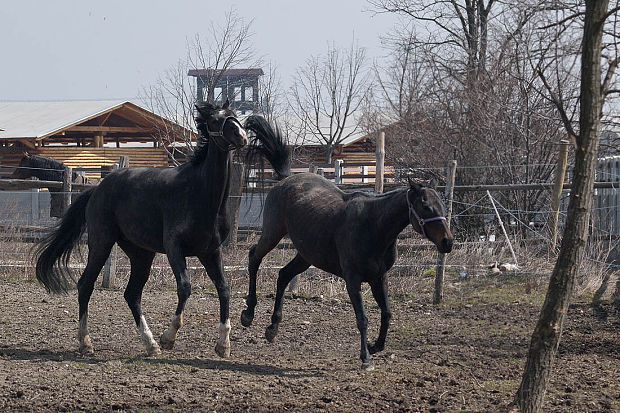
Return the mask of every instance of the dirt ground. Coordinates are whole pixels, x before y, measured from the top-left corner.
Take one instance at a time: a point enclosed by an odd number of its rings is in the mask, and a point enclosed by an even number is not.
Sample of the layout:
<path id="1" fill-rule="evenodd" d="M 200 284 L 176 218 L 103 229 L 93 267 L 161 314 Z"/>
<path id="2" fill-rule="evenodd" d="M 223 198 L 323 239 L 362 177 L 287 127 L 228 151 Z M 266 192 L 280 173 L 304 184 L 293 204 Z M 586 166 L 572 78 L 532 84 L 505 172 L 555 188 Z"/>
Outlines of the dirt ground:
<path id="1" fill-rule="evenodd" d="M 523 284 L 508 278 L 482 279 L 448 282 L 445 305 L 432 306 L 432 278 L 426 278 L 412 293 L 393 296 L 393 318 L 385 351 L 374 356 L 375 371 L 360 370 L 359 340 L 352 309 L 346 297 L 337 294 L 329 298 L 307 294 L 293 298 L 287 293 L 282 324 L 276 342 L 270 345 L 264 338 L 264 329 L 268 325 L 274 296 L 260 294 L 254 326 L 245 330 L 239 323 L 239 313 L 245 306 L 243 288 L 232 288 L 231 359 L 219 359 L 214 351 L 219 302 L 207 283 L 195 287 L 187 307 L 185 322 L 174 349 L 154 358 L 146 357 L 120 289 L 94 291 L 90 309 L 90 330 L 96 354 L 84 357 L 77 352 L 77 305 L 75 292 L 67 296 L 50 296 L 37 283 L 4 279 L 0 284 L 0 411 L 387 411 L 498 411 L 511 401 L 519 383 L 530 338 L 543 298 L 544 286 L 527 295 Z M 608 303 L 594 308 L 586 296 L 575 300 L 568 314 L 565 330 L 546 398 L 546 412 L 620 412 L 620 314 Z M 176 292 L 171 287 L 161 286 L 144 292 L 143 307 L 153 333 L 158 336 L 167 326 L 176 305 Z M 366 295 L 371 340 L 376 336 L 380 318 L 369 291 Z"/>

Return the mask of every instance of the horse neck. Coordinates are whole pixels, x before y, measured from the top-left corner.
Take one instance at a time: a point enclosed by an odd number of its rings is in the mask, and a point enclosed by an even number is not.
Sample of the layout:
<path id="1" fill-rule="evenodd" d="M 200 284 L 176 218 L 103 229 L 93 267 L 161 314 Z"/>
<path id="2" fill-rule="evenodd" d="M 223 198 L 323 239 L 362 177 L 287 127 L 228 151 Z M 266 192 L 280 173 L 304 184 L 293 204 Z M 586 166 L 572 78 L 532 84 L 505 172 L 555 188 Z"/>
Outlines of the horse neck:
<path id="1" fill-rule="evenodd" d="M 409 215 L 406 197 L 407 190 L 403 189 L 387 193 L 376 198 L 375 211 L 378 211 L 379 215 L 377 221 L 378 226 L 380 230 L 380 239 L 387 244 L 394 242 L 399 234 L 404 230 L 409 223 Z"/>
<path id="2" fill-rule="evenodd" d="M 225 206 L 229 191 L 229 183 L 231 159 L 231 152 L 224 151 L 220 150 L 214 142 L 210 140 L 207 157 L 200 165 L 199 174 L 203 183 L 205 203 L 211 210 L 218 211 Z"/>

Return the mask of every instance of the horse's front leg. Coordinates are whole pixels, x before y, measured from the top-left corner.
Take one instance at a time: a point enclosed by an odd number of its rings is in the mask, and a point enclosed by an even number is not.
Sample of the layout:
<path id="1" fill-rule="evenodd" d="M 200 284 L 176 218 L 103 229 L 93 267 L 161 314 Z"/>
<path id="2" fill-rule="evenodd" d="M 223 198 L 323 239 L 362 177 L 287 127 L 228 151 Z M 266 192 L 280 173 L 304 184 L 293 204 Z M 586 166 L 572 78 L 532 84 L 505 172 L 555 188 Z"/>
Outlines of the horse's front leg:
<path id="1" fill-rule="evenodd" d="M 361 292 L 361 281 L 355 277 L 345 277 L 347 290 L 351 302 L 355 312 L 357 325 L 361 338 L 361 344 L 360 357 L 362 361 L 362 369 L 369 370 L 373 369 L 370 353 L 367 346 L 367 329 L 368 321 L 364 310 Z"/>
<path id="2" fill-rule="evenodd" d="M 166 254 L 175 277 L 177 285 L 178 305 L 170 326 L 160 337 L 160 344 L 163 349 L 172 349 L 177 338 L 178 330 L 183 326 L 183 313 L 186 302 L 191 293 L 191 285 L 187 271 L 186 260 L 182 251 L 176 243 L 171 243 L 166 246 Z"/>
<path id="3" fill-rule="evenodd" d="M 385 342 L 392 314 L 391 313 L 389 305 L 387 279 L 387 275 L 383 274 L 380 278 L 371 283 L 371 289 L 374 297 L 381 311 L 381 321 L 379 335 L 377 339 L 373 345 L 368 345 L 368 347 L 370 354 L 374 354 L 383 350 L 385 345 Z"/>
<path id="4" fill-rule="evenodd" d="M 220 250 L 219 247 L 215 252 L 198 257 L 205 268 L 209 277 L 215 285 L 218 295 L 220 306 L 220 322 L 218 328 L 219 337 L 216 343 L 216 353 L 221 357 L 230 357 L 230 334 L 231 328 L 229 316 L 229 309 L 230 293 L 228 284 L 224 274 Z"/>

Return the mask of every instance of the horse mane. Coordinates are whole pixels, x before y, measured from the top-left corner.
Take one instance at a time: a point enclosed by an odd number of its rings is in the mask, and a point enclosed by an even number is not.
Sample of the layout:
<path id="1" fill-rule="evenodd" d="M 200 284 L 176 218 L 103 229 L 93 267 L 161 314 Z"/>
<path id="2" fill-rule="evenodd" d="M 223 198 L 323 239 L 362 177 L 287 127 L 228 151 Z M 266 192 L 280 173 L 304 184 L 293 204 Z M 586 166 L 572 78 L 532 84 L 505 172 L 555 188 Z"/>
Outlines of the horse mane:
<path id="1" fill-rule="evenodd" d="M 24 156 L 27 160 L 27 166 L 23 166 L 20 161 L 20 167 L 25 168 L 33 168 L 28 171 L 31 176 L 35 176 L 42 180 L 62 181 L 62 179 L 66 166 L 63 162 L 40 155 L 30 154 Z"/>
<path id="2" fill-rule="evenodd" d="M 197 165 L 201 163 L 206 159 L 208 152 L 209 135 L 206 117 L 203 115 L 203 111 L 200 109 L 209 110 L 214 109 L 214 106 L 209 103 L 204 102 L 197 104 L 197 114 L 195 117 L 196 127 L 199 133 L 196 148 L 193 153 L 189 157 L 189 159 L 193 165 Z"/>

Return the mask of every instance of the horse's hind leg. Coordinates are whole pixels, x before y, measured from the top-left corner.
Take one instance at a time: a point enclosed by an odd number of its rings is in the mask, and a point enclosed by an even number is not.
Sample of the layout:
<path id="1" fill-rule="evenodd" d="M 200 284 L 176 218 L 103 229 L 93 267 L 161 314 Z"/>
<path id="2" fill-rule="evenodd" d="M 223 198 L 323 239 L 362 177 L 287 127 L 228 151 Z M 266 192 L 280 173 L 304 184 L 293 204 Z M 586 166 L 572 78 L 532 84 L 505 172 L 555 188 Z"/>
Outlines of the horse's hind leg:
<path id="1" fill-rule="evenodd" d="M 257 244 L 252 247 L 249 252 L 248 273 L 249 271 L 249 284 L 248 295 L 246 300 L 247 308 L 242 311 L 241 322 L 244 327 L 249 327 L 254 319 L 254 314 L 257 301 L 256 291 L 257 273 L 263 258 L 274 248 L 275 248 L 286 232 L 282 227 L 276 231 L 264 222 L 263 227 L 263 232 Z"/>
<path id="2" fill-rule="evenodd" d="M 277 282 L 277 290 L 275 299 L 274 310 L 271 320 L 271 325 L 267 327 L 265 335 L 268 342 L 273 342 L 278 331 L 279 324 L 282 319 L 282 307 L 285 289 L 291 280 L 297 275 L 309 268 L 310 264 L 301 257 L 298 253 L 287 265 L 280 270 Z"/>
<path id="3" fill-rule="evenodd" d="M 103 243 L 99 242 L 95 245 L 91 245 L 89 237 L 89 251 L 87 264 L 77 284 L 79 309 L 79 320 L 78 333 L 79 349 L 82 354 L 92 354 L 94 350 L 89 336 L 88 327 L 88 304 L 93 291 L 95 282 L 109 255 L 114 242 Z"/>
<path id="4" fill-rule="evenodd" d="M 186 259 L 178 245 L 171 240 L 165 247 L 167 257 L 176 279 L 178 302 L 176 311 L 170 326 L 160 337 L 160 344 L 163 349 L 172 349 L 176 340 L 178 331 L 181 327 L 183 323 L 183 313 L 185 304 L 191 293 L 191 286 L 187 270 Z"/>
<path id="5" fill-rule="evenodd" d="M 377 339 L 374 344 L 368 346 L 369 354 L 374 354 L 383 350 L 392 314 L 391 313 L 389 304 L 387 282 L 387 277 L 384 273 L 380 278 L 371 283 L 371 289 L 374 297 L 381 310 L 381 321 L 379 334 Z"/>
<path id="6" fill-rule="evenodd" d="M 142 341 L 145 345 L 148 356 L 161 354 L 159 346 L 155 340 L 142 312 L 141 305 L 142 291 L 148 279 L 155 253 L 137 247 L 128 243 L 119 241 L 121 247 L 129 257 L 131 266 L 131 271 L 128 283 L 124 293 L 124 297 L 132 313 Z"/>
<path id="7" fill-rule="evenodd" d="M 205 268 L 209 276 L 216 288 L 218 295 L 220 307 L 220 322 L 218 328 L 219 336 L 216 345 L 216 353 L 221 357 L 230 357 L 230 340 L 229 336 L 231 328 L 229 316 L 229 311 L 230 293 L 228 284 L 224 274 L 220 250 L 218 248 L 214 253 L 198 257 Z"/>

